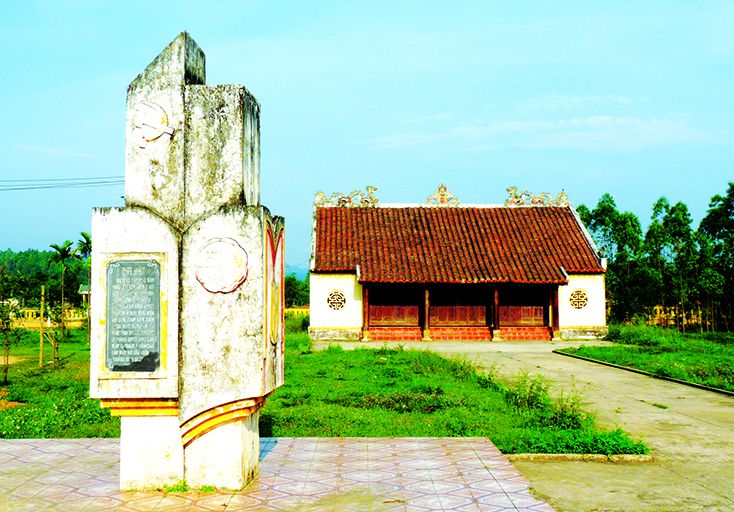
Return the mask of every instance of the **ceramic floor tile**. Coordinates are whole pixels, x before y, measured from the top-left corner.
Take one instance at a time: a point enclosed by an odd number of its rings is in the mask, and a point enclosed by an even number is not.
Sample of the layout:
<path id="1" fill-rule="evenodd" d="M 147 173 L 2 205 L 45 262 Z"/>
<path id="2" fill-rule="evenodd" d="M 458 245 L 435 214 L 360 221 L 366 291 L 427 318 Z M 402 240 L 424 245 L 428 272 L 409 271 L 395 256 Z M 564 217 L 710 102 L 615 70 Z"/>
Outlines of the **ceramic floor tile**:
<path id="1" fill-rule="evenodd" d="M 109 510 L 136 511 L 194 511 L 299 510 L 313 512 L 333 510 L 341 512 L 362 511 L 493 510 L 500 509 L 549 512 L 553 508 L 529 494 L 527 482 L 504 456 L 485 438 L 422 438 L 396 439 L 390 438 L 261 438 L 261 476 L 243 491 L 236 493 L 195 493 L 119 492 L 119 441 L 114 439 L 36 440 L 0 441 L 0 487 L 3 504 L 12 500 L 14 510 L 100 511 Z"/>

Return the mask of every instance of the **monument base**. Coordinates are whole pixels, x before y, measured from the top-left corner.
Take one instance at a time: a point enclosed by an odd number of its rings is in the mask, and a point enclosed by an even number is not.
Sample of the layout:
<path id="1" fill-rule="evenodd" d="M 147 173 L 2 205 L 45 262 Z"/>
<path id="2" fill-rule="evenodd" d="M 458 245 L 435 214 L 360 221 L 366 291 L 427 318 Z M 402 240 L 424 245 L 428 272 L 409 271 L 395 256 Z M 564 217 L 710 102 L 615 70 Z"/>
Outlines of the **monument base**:
<path id="1" fill-rule="evenodd" d="M 238 490 L 243 488 L 259 474 L 259 411 L 255 411 L 244 419 L 222 425 L 196 439 L 184 449 L 184 453 L 186 481 L 191 488 L 199 488 L 203 486 L 211 486 L 219 489 Z"/>
<path id="2" fill-rule="evenodd" d="M 122 416 L 121 421 L 120 458 L 120 490 L 137 490 L 162 488 L 167 485 L 174 485 L 184 479 L 183 449 L 180 439 L 178 416 Z"/>

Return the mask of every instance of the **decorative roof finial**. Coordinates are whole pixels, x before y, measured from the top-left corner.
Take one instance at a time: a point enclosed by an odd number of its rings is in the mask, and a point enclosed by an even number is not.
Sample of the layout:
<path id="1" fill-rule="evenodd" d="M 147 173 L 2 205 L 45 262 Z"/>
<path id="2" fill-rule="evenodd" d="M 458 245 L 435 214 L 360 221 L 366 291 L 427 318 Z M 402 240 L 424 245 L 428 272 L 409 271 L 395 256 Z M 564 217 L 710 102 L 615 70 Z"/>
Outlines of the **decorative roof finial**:
<path id="1" fill-rule="evenodd" d="M 442 206 L 458 206 L 459 202 L 458 198 L 449 192 L 445 184 L 441 183 L 438 187 L 437 192 L 427 198 L 427 204 L 431 205 Z"/>
<path id="2" fill-rule="evenodd" d="M 568 195 L 562 190 L 555 199 L 548 192 L 542 192 L 536 195 L 531 194 L 528 190 L 518 192 L 518 188 L 513 186 L 506 189 L 509 195 L 505 202 L 505 206 L 569 206 Z"/>
<path id="3" fill-rule="evenodd" d="M 364 192 L 357 190 L 348 194 L 344 194 L 340 192 L 335 192 L 328 196 L 323 191 L 318 191 L 315 196 L 314 203 L 314 207 L 354 207 L 363 206 L 372 207 L 376 206 L 379 200 L 373 196 L 378 187 L 371 186 L 367 186 Z"/>

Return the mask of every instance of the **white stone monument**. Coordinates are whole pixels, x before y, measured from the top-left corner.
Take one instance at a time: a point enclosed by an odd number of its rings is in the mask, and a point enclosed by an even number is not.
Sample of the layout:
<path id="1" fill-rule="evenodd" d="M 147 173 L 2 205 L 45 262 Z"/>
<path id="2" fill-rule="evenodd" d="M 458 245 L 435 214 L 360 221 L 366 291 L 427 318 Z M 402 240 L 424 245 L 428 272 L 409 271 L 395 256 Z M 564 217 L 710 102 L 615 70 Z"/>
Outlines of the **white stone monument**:
<path id="1" fill-rule="evenodd" d="M 180 34 L 128 87 L 126 134 L 125 208 L 96 208 L 92 220 L 92 332 L 90 394 L 121 419 L 120 489 L 156 488 L 185 481 L 192 487 L 211 486 L 230 489 L 242 489 L 258 472 L 259 448 L 258 416 L 266 397 L 283 383 L 284 221 L 259 204 L 259 103 L 244 87 L 236 85 L 205 86 L 205 55 L 186 32 Z"/>

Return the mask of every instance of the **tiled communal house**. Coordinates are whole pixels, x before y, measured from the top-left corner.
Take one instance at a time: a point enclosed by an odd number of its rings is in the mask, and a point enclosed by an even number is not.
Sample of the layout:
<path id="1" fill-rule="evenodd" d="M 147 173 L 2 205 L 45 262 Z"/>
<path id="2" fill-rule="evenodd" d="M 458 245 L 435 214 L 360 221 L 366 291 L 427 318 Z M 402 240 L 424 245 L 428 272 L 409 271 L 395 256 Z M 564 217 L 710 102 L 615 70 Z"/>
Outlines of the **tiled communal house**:
<path id="1" fill-rule="evenodd" d="M 370 340 L 537 340 L 599 336 L 605 334 L 605 263 L 576 213 L 561 194 L 558 199 L 513 194 L 505 205 L 458 206 L 442 185 L 427 205 L 379 205 L 371 192 L 326 198 L 322 193 L 315 203 L 310 284 L 310 333 L 315 339 Z"/>

